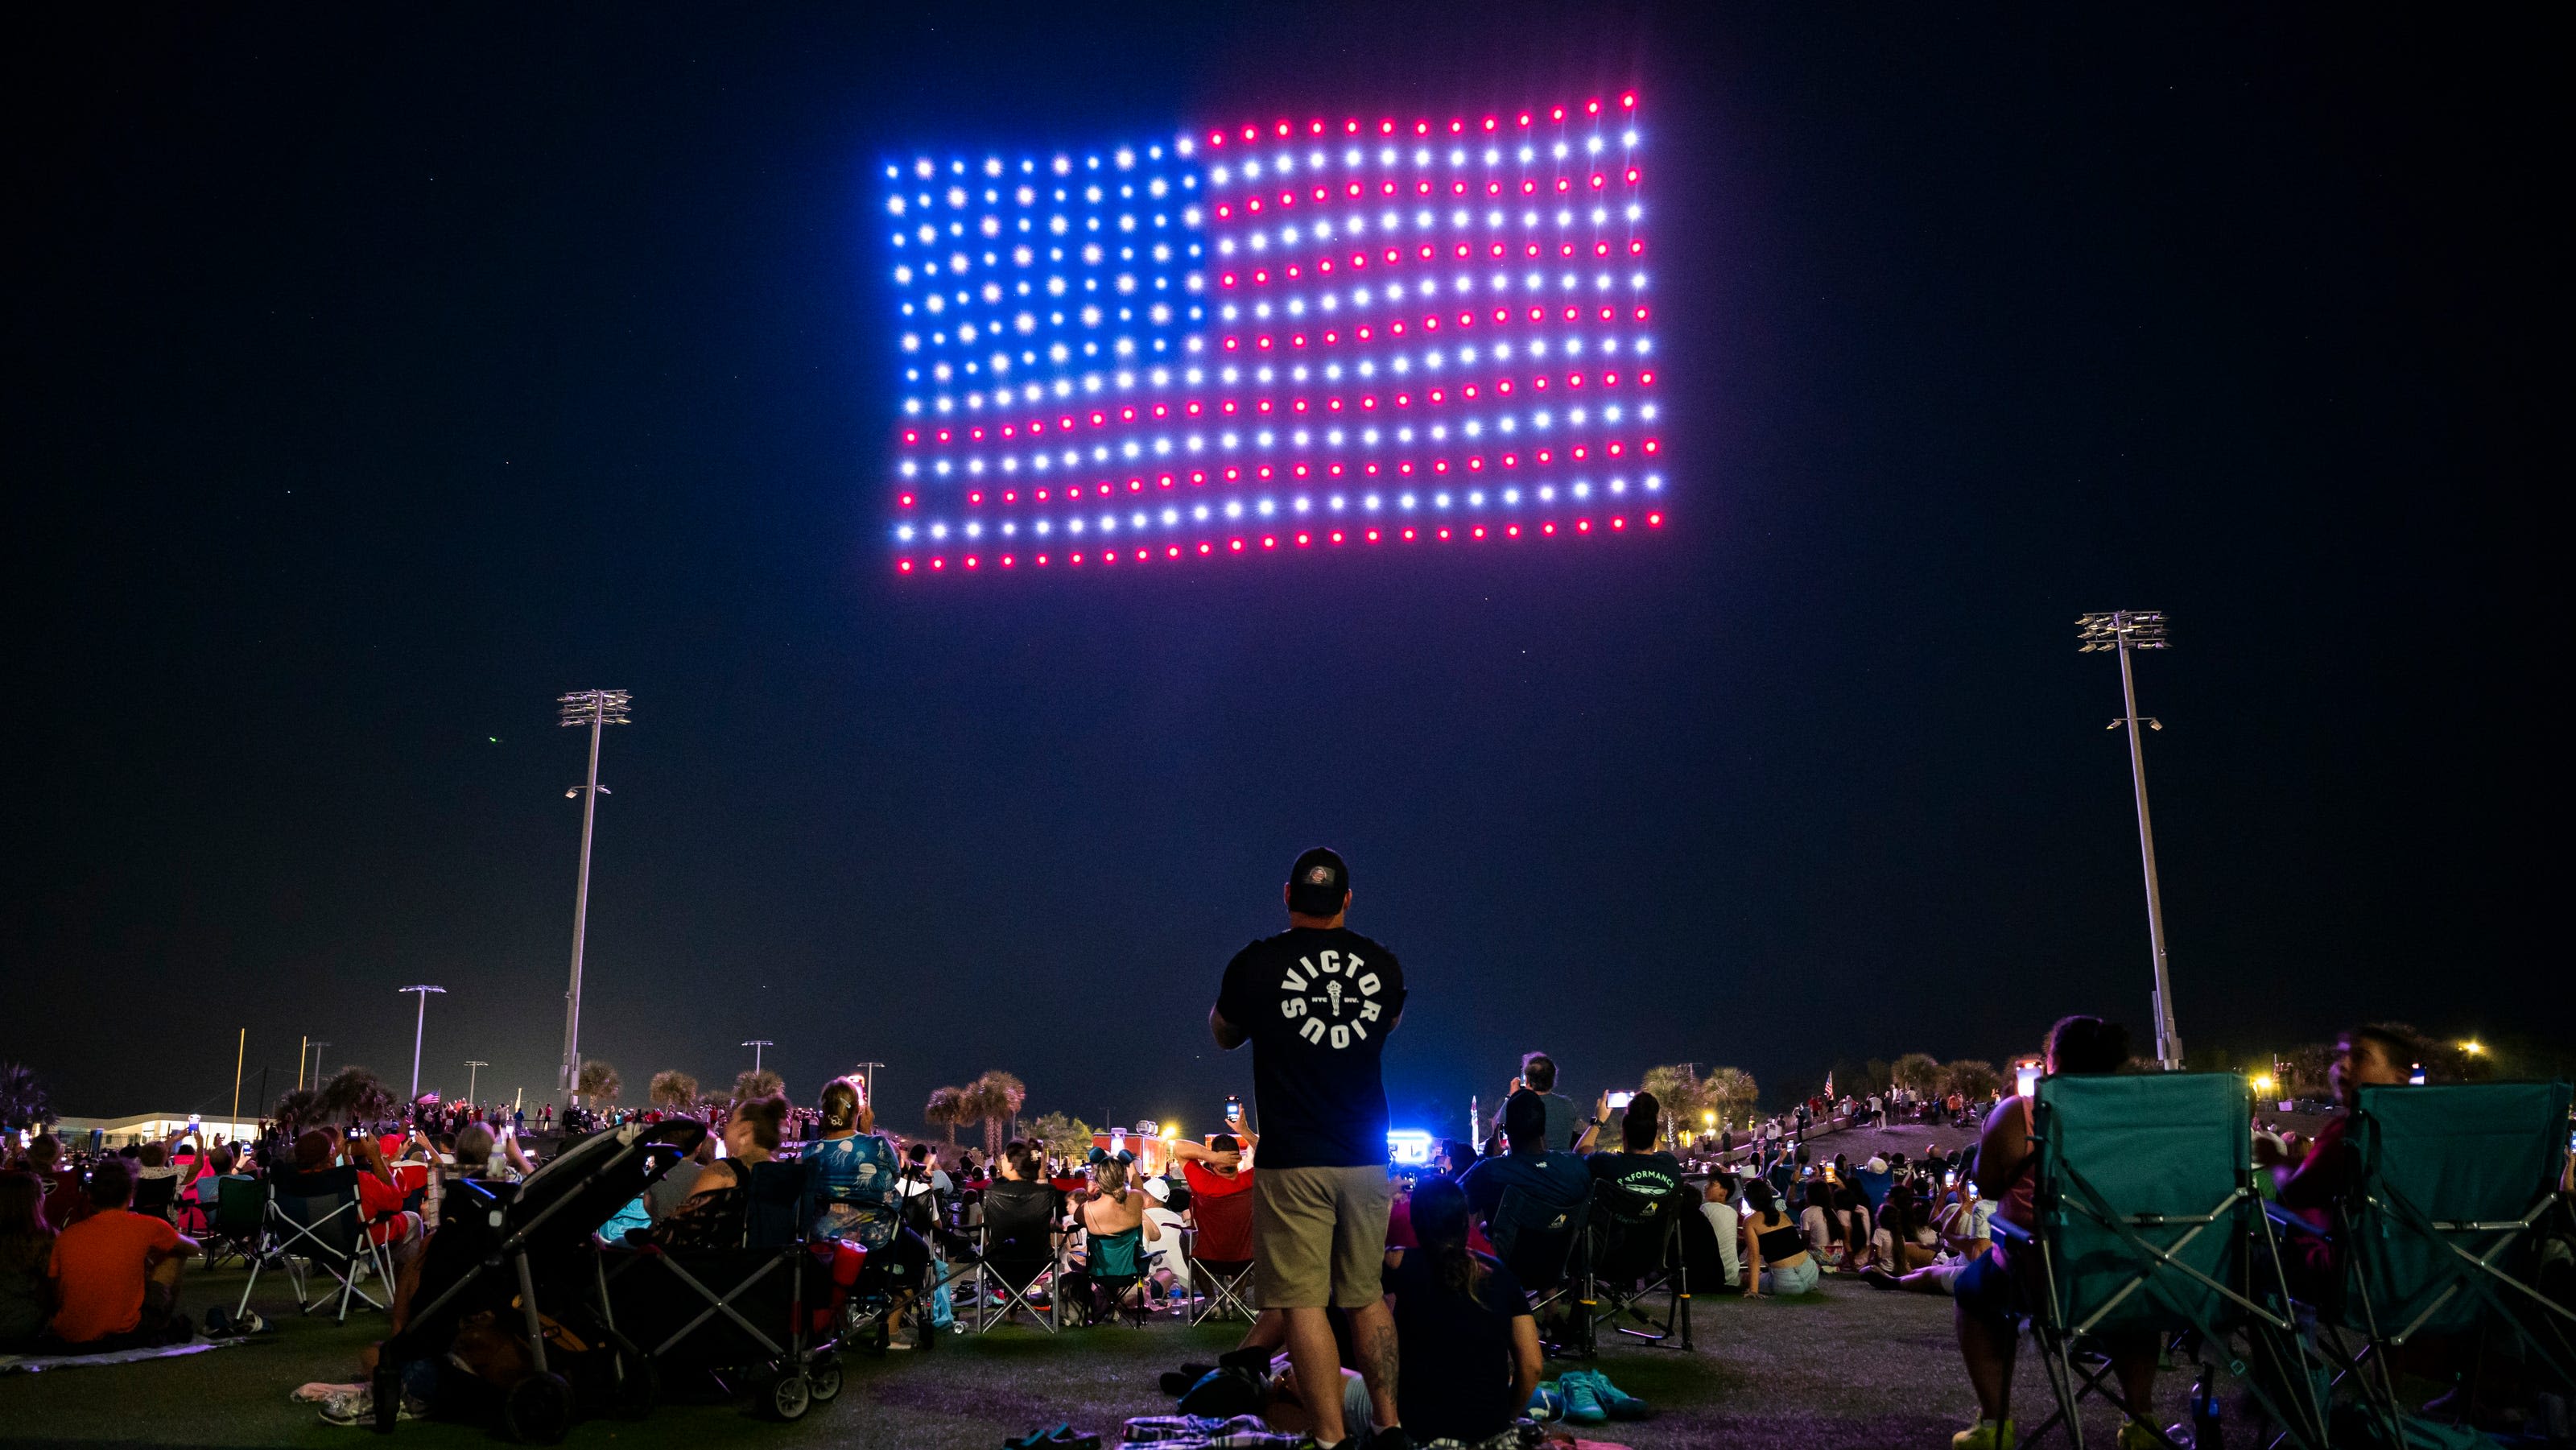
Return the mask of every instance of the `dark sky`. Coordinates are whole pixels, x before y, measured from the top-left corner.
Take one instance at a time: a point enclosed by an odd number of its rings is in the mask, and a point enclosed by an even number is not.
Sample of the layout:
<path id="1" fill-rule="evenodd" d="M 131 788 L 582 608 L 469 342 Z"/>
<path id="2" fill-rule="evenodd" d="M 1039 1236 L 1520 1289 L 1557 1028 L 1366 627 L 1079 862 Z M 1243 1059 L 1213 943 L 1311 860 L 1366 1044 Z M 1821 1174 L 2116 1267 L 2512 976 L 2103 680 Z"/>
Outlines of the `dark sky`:
<path id="1" fill-rule="evenodd" d="M 427 1083 L 545 1090 L 558 1048 L 578 824 L 579 741 L 551 721 L 564 689 L 629 688 L 637 722 L 608 741 L 584 1042 L 637 1088 L 658 1067 L 726 1080 L 764 1036 L 798 1097 L 866 1057 L 905 1127 L 927 1089 L 999 1065 L 1030 1082 L 1030 1108 L 1206 1122 L 1250 1067 L 1205 1042 L 1204 1013 L 1226 956 L 1278 922 L 1277 885 L 1298 848 L 1328 841 L 1354 863 L 1357 925 L 1403 955 L 1415 996 L 1388 1058 L 1399 1120 L 1448 1129 L 1543 1044 L 1584 1094 L 1663 1061 L 1731 1062 L 1775 1082 L 1853 1055 L 2006 1055 L 2071 1009 L 2147 1024 L 2145 931 L 2114 663 L 2073 650 L 2081 610 L 2167 609 L 2177 646 L 2140 669 L 2178 1002 L 2189 1044 L 2282 1046 L 2362 1015 L 2489 1033 L 2566 1023 L 2565 950 L 2541 925 L 2559 850 L 2532 849 L 2545 804 L 2540 469 L 2564 451 L 2563 260 L 2539 219 L 2565 175 L 2563 79 L 2521 17 L 2086 14 L 1376 5 L 1002 11 L 848 6 L 79 10 L 90 29 L 15 37 L 6 340 L 7 868 L 0 890 L 0 1056 L 34 1064 L 68 1113 L 225 1107 L 238 1027 L 282 1087 L 300 1034 L 403 1081 L 415 980 L 434 982 Z M 881 535 L 894 386 L 875 166 L 914 145 L 1080 146 L 1252 115 L 1470 113 L 1636 86 L 1644 97 L 1676 522 L 1660 538 L 1492 555 L 1377 555 L 1107 576 L 896 580 Z"/>

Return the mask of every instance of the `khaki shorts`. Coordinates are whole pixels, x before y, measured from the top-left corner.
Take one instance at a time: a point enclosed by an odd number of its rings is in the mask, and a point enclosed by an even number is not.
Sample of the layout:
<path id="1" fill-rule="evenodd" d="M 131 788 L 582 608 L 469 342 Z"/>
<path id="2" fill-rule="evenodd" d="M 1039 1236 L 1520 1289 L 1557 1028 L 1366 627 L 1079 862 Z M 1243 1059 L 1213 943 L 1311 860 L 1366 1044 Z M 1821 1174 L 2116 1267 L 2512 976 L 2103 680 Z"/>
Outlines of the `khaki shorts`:
<path id="1" fill-rule="evenodd" d="M 1261 1168 L 1253 1175 L 1256 1281 L 1262 1308 L 1363 1308 L 1379 1301 L 1393 1191 L 1385 1168 L 1373 1165 L 1347 1168 Z"/>

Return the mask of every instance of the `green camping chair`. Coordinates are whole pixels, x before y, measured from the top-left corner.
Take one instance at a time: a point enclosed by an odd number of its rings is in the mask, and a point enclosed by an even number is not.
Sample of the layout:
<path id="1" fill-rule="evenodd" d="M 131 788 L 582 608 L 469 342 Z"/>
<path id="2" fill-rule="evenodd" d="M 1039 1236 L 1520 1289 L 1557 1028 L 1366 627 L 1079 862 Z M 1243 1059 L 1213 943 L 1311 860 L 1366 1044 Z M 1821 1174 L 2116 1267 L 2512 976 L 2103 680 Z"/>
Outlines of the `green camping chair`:
<path id="1" fill-rule="evenodd" d="M 2289 1313 L 2278 1252 L 2252 1183 L 2249 1087 L 2243 1078 L 2224 1072 L 2048 1077 L 2038 1083 L 2034 1112 L 2036 1232 L 1996 1217 L 1991 1230 L 2011 1247 L 2058 1408 L 2019 1442 L 2033 1445 L 2058 1425 L 2081 1450 L 2080 1401 L 2094 1397 L 2119 1402 L 2104 1341 L 2122 1335 L 2195 1334 L 2303 1446 L 2323 1444 L 2322 1411 L 2304 1389 L 2312 1384 Z"/>
<path id="2" fill-rule="evenodd" d="M 2565 1384 L 2576 1384 L 2576 1312 L 2544 1296 L 2532 1281 L 2531 1251 L 2545 1220 L 2559 1209 L 2558 1188 L 2569 1150 L 2571 1084 L 2561 1081 L 2362 1087 L 2348 1138 L 2358 1157 L 2359 1176 L 2339 1215 L 2339 1238 L 2346 1251 L 2341 1304 L 2321 1307 L 2321 1319 L 2365 1338 L 2362 1349 L 2336 1358 L 2393 1444 L 2406 1419 L 2390 1368 L 2390 1353 L 2423 1337 L 2503 1332 L 2500 1343 Z"/>

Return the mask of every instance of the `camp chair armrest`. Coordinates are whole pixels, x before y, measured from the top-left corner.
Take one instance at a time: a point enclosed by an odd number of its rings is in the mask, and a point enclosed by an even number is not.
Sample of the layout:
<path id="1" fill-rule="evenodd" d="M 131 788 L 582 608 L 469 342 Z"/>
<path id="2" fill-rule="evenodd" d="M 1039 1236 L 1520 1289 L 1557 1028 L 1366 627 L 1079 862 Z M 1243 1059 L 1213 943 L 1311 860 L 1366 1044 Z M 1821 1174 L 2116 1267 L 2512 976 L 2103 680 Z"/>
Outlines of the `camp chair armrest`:
<path id="1" fill-rule="evenodd" d="M 1997 1215 L 1990 1218 L 1987 1224 L 1991 1238 L 2026 1246 L 2033 1242 L 2031 1230 Z"/>
<path id="2" fill-rule="evenodd" d="M 2330 1237 L 2329 1232 L 2295 1213 L 2270 1200 L 2262 1204 L 2264 1215 L 2276 1230 L 2322 1239 Z"/>

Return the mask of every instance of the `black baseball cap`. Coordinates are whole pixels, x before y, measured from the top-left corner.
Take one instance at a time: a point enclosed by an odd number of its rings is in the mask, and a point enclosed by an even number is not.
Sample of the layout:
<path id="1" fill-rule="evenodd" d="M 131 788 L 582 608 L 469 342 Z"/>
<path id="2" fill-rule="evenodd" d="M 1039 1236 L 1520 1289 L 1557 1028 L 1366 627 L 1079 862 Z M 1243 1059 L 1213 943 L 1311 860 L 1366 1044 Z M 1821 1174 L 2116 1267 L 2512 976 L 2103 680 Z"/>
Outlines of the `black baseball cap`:
<path id="1" fill-rule="evenodd" d="M 1288 909 L 1304 915 L 1329 917 L 1342 912 L 1350 885 L 1348 867 L 1338 853 L 1328 848 L 1316 847 L 1303 852 L 1294 862 L 1288 884 Z"/>

